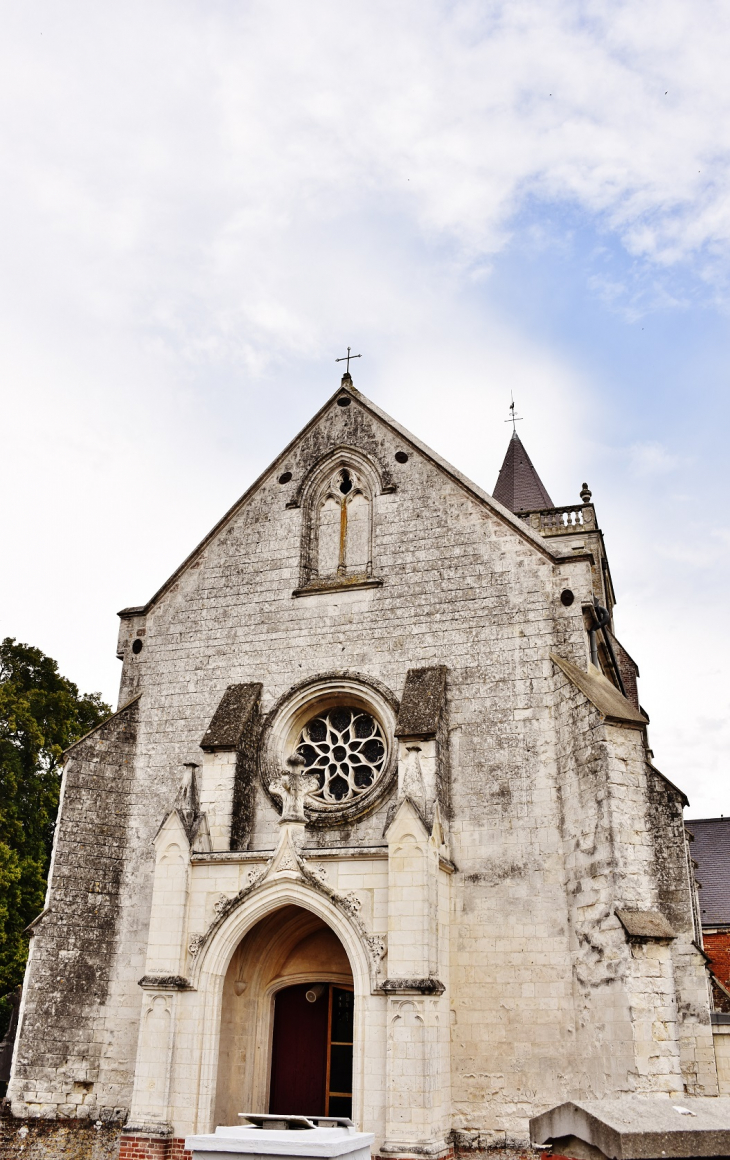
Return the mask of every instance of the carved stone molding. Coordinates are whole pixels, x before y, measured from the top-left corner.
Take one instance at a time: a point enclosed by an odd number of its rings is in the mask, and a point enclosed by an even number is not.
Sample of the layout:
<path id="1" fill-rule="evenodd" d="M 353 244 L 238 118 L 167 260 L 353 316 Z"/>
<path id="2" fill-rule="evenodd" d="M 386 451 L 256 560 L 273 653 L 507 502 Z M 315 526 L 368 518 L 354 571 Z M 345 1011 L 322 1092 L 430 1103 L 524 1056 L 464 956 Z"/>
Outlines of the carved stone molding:
<path id="1" fill-rule="evenodd" d="M 366 936 L 365 941 L 369 951 L 371 958 L 378 966 L 385 957 L 387 953 L 387 940 L 385 936 L 375 935 Z"/>
<path id="2" fill-rule="evenodd" d="M 341 894 L 328 885 L 324 877 L 325 868 L 318 864 L 309 865 L 308 860 L 297 848 L 294 837 L 287 826 L 283 832 L 279 848 L 263 867 L 252 868 L 248 874 L 248 884 L 237 894 L 229 898 L 221 896 L 215 906 L 215 916 L 204 934 L 195 934 L 190 939 L 188 949 L 192 958 L 196 960 L 201 951 L 230 913 L 279 874 L 295 875 L 320 894 L 324 896 L 343 913 L 354 927 L 367 950 L 370 967 L 371 984 L 373 991 L 381 990 L 381 969 L 387 947 L 385 936 L 369 934 L 360 916 L 362 901 L 355 893 Z"/>
<path id="3" fill-rule="evenodd" d="M 206 935 L 197 933 L 191 936 L 188 946 L 188 950 L 191 956 L 195 957 L 199 952 L 206 939 Z"/>
<path id="4" fill-rule="evenodd" d="M 189 979 L 185 977 L 177 975 L 163 976 L 145 975 L 138 981 L 138 985 L 146 990 L 158 990 L 162 991 L 177 990 L 190 990 L 194 989 Z"/>
<path id="5" fill-rule="evenodd" d="M 428 995 L 440 995 L 444 993 L 445 987 L 441 981 L 432 977 L 427 978 L 404 978 L 386 979 L 381 985 L 380 989 L 386 994 L 399 995 L 411 995 L 415 994 Z"/>

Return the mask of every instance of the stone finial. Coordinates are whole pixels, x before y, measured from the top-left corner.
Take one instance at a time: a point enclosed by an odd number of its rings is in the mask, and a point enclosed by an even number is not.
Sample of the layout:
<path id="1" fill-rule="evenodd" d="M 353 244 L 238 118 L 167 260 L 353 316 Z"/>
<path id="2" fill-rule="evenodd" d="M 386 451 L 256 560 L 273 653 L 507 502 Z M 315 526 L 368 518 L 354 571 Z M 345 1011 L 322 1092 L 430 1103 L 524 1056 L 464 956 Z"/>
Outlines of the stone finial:
<path id="1" fill-rule="evenodd" d="M 582 483 L 582 488 L 580 492 L 580 497 L 584 504 L 588 504 L 590 501 L 592 496 L 592 492 L 590 491 L 586 482 Z"/>
<path id="2" fill-rule="evenodd" d="M 291 772 L 283 772 L 277 780 L 270 785 L 270 791 L 282 800 L 282 813 L 281 822 L 295 822 L 306 823 L 306 816 L 304 812 L 304 798 L 319 787 L 319 782 L 316 776 L 302 773 L 302 767 L 306 764 L 303 758 L 298 754 L 294 754 L 286 760 Z"/>

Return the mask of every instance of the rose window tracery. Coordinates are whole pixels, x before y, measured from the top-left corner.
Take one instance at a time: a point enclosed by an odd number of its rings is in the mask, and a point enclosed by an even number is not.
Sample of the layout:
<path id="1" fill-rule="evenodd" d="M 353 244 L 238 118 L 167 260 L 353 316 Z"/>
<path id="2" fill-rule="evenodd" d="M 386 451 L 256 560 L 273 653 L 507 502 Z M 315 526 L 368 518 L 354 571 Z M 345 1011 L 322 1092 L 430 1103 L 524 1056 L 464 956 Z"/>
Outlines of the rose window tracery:
<path id="1" fill-rule="evenodd" d="M 305 761 L 305 772 L 316 775 L 320 787 L 308 796 L 325 804 L 334 805 L 353 800 L 371 789 L 382 773 L 386 758 L 386 745 L 381 727 L 373 716 L 360 708 L 338 706 L 319 713 L 305 725 L 295 750 Z"/>

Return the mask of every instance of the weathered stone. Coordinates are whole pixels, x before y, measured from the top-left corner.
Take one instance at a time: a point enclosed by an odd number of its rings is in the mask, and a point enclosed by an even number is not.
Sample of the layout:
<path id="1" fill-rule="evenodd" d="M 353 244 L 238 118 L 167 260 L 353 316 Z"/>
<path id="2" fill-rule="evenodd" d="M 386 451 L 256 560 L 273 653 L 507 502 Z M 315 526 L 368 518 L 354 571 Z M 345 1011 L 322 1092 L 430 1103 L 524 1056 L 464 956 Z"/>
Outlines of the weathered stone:
<path id="1" fill-rule="evenodd" d="M 567 1147 L 567 1156 L 585 1156 L 591 1153 L 580 1148 L 580 1143 L 596 1150 L 597 1156 L 614 1157 L 618 1160 L 655 1160 L 662 1157 L 724 1157 L 730 1155 L 730 1099 L 685 1097 L 674 1100 L 659 1100 L 636 1096 L 626 1095 L 616 1099 L 569 1101 L 530 1120 L 531 1139 L 535 1144 L 553 1143 L 553 1151 L 558 1152 Z"/>
<path id="2" fill-rule="evenodd" d="M 238 748 L 251 715 L 254 711 L 262 690 L 262 685 L 257 682 L 238 685 L 232 685 L 227 688 L 217 708 L 209 726 L 200 744 L 203 749 Z"/>
<path id="3" fill-rule="evenodd" d="M 652 910 L 633 910 L 617 909 L 615 913 L 629 936 L 638 939 L 674 939 L 676 934 L 664 915 Z"/>
<path id="4" fill-rule="evenodd" d="M 426 737 L 436 736 L 445 706 L 447 666 L 443 665 L 430 668 L 408 670 L 395 733 L 397 737 Z"/>
<path id="5" fill-rule="evenodd" d="M 691 872 L 682 825 L 683 796 L 649 762 L 644 717 L 614 686 L 610 666 L 592 671 L 583 607 L 614 605 L 593 505 L 514 516 L 346 383 L 151 599 L 121 615 L 121 705 L 138 698 L 68 754 L 47 911 L 34 932 L 10 1098 L 22 1117 L 74 1116 L 82 1126 L 108 1109 L 131 1109 L 125 1153 L 171 1158 L 186 1134 L 233 1122 L 240 1108 L 268 1106 L 273 997 L 290 978 L 353 987 L 355 1000 L 353 1116 L 387 1155 L 447 1156 L 453 1145 L 472 1151 L 526 1145 L 528 1117 L 560 1100 L 632 1090 L 656 1097 L 717 1093 L 706 971 L 693 910 Z M 303 804 L 306 822 L 285 820 L 271 787 L 296 751 L 321 780 Z M 346 755 L 318 767 L 317 739 L 306 732 L 324 713 L 334 729 L 338 707 L 351 715 L 338 726 Z M 677 937 L 629 941 L 618 910 L 663 914 Z M 354 744 L 370 746 L 358 769 Z"/>
<path id="6" fill-rule="evenodd" d="M 647 718 L 593 665 L 586 671 L 565 658 L 551 653 L 551 658 L 554 662 L 604 716 L 609 721 L 629 725 L 635 725 L 642 728 L 648 724 Z"/>
<path id="7" fill-rule="evenodd" d="M 56 1156 L 68 1160 L 117 1160 L 122 1129 L 121 1122 L 126 1114 L 126 1109 L 100 1109 L 100 1117 L 92 1122 L 61 1116 L 57 1118 L 31 1119 L 13 1117 L 8 1107 L 0 1107 L 0 1154 L 4 1160 L 47 1160 Z"/>

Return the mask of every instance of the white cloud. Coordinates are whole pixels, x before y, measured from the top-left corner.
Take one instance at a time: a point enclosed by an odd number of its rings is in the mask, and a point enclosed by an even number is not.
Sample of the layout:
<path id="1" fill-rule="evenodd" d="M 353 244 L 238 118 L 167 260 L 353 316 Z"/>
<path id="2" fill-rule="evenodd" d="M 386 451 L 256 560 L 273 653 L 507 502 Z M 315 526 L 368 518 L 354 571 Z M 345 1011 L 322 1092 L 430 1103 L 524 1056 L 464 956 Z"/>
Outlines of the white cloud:
<path id="1" fill-rule="evenodd" d="M 568 207 L 632 257 L 624 271 L 594 274 L 593 290 L 633 319 L 661 305 L 690 306 L 669 280 L 672 265 L 686 266 L 721 295 L 729 234 L 730 87 L 726 82 L 730 13 L 718 0 L 697 7 L 683 0 L 610 3 L 340 0 L 129 0 L 125 5 L 39 2 L 5 6 L 0 56 L 0 199 L 0 365 L 6 429 L 1 500 L 13 565 L 2 574 L 2 629 L 45 647 L 83 687 L 114 691 L 114 608 L 146 598 L 265 464 L 317 408 L 336 381 L 335 355 L 349 341 L 365 344 L 357 380 L 377 401 L 488 488 L 493 485 L 508 430 L 503 422 L 511 388 L 525 415 L 525 441 L 556 500 L 575 498 L 583 477 L 614 503 L 613 570 L 626 570 L 628 649 L 663 658 L 646 680 L 666 711 L 666 737 L 680 704 L 659 639 L 669 616 L 682 618 L 690 604 L 670 605 L 666 587 L 689 585 L 690 567 L 677 578 L 650 567 L 643 516 L 651 508 L 653 543 L 672 543 L 680 518 L 662 498 L 671 471 L 691 497 L 681 516 L 681 538 L 690 557 L 710 538 L 712 521 L 684 454 L 666 440 L 639 439 L 633 429 L 610 460 L 596 444 L 601 389 L 566 345 L 533 335 L 522 318 L 480 292 L 523 213 L 534 248 L 555 243 L 555 229 L 541 228 L 540 206 Z M 692 676 L 693 713 L 700 715 L 702 658 L 717 647 L 717 632 L 688 633 L 678 646 Z M 688 724 L 676 752 L 691 753 L 701 782 L 702 727 Z M 701 604 L 715 597 L 708 579 Z"/>
<path id="2" fill-rule="evenodd" d="M 629 462 L 633 473 L 640 477 L 664 475 L 675 470 L 681 462 L 679 457 L 671 453 L 658 442 L 634 443 L 628 450 Z"/>
<path id="3" fill-rule="evenodd" d="M 262 348 L 314 349 L 328 295 L 316 275 L 317 255 L 304 239 L 315 232 L 327 267 L 334 253 L 363 258 L 347 225 L 367 214 L 407 221 L 425 237 L 457 246 L 458 261 L 471 263 L 504 247 L 515 215 L 527 199 L 544 198 L 578 205 L 616 232 L 631 253 L 667 264 L 727 243 L 729 232 L 730 88 L 724 81 L 730 17 L 719 0 L 710 0 L 698 21 L 696 7 L 680 1 L 570 5 L 554 0 L 517 3 L 353 2 L 268 0 L 258 3 L 92 5 L 44 3 L 8 10 L 0 83 L 6 116 L 0 147 L 9 181 L 5 197 L 11 256 L 85 304 L 89 280 L 96 282 L 95 312 L 155 326 L 176 345 L 183 330 L 188 354 L 214 354 L 211 335 L 256 367 Z M 315 275 L 309 295 L 301 294 L 302 264 Z"/>

